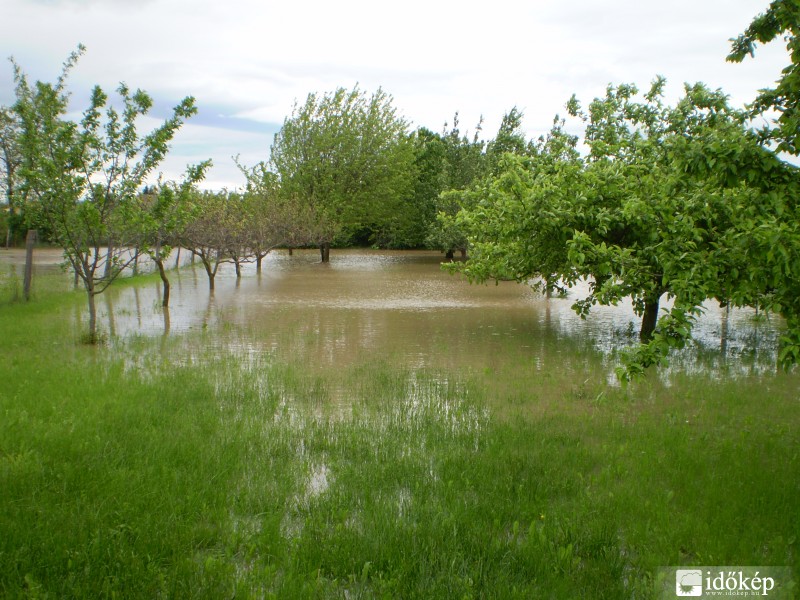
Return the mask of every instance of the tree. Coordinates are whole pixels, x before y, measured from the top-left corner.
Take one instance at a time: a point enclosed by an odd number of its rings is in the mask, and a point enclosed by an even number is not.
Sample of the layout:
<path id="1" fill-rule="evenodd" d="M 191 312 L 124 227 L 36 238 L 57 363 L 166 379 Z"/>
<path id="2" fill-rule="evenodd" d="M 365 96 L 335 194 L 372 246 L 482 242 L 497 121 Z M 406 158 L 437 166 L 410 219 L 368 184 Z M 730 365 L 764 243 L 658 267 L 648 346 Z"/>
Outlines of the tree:
<path id="1" fill-rule="evenodd" d="M 18 173 L 22 160 L 20 148 L 20 123 L 18 117 L 14 111 L 7 107 L 0 107 L 0 185 L 8 212 L 6 219 L 6 237 L 5 246 L 9 247 L 22 223 L 22 213 L 17 200 Z"/>
<path id="2" fill-rule="evenodd" d="M 787 269 L 798 270 L 785 259 L 797 256 L 796 246 L 772 261 L 766 260 L 768 240 L 779 242 L 772 236 L 759 241 L 761 225 L 791 209 L 797 184 L 797 173 L 759 145 L 756 134 L 747 128 L 747 113 L 730 107 L 724 94 L 701 85 L 687 86 L 684 98 L 673 108 L 662 103 L 664 81 L 659 78 L 639 102 L 635 86 L 608 87 L 606 97 L 594 100 L 585 114 L 573 97 L 568 107 L 572 114 L 586 119 L 585 141 L 590 153 L 581 159 L 559 127 L 531 159 L 506 155 L 499 175 L 490 178 L 480 190 L 482 198 L 474 209 L 462 211 L 458 220 L 469 233 L 473 257 L 461 268 L 472 280 L 558 278 L 567 286 L 585 277 L 590 286 L 588 295 L 573 306 L 585 318 L 593 304 L 613 304 L 629 296 L 642 319 L 641 344 L 628 354 L 620 374 L 625 379 L 664 359 L 671 348 L 682 346 L 691 334 L 692 323 L 707 297 L 740 305 L 771 307 L 790 317 L 791 294 L 780 293 L 780 301 L 771 300 L 786 281 Z M 659 302 L 664 294 L 673 298 L 673 307 L 659 316 Z M 797 230 L 797 221 L 782 219 L 787 237 Z M 769 275 L 753 280 L 753 260 Z M 797 292 L 796 274 L 789 288 Z M 753 253 L 754 246 L 764 254 Z"/>
<path id="3" fill-rule="evenodd" d="M 800 362 L 800 274 L 797 266 L 800 259 L 800 212 L 796 193 L 787 197 L 785 193 L 773 192 L 760 213 L 751 206 L 742 222 L 747 228 L 732 241 L 747 248 L 747 253 L 757 259 L 748 262 L 739 272 L 748 289 L 763 299 L 766 304 L 786 317 L 789 329 L 781 339 L 780 361 L 786 366 Z M 731 52 L 726 59 L 732 62 L 742 62 L 747 55 L 754 57 L 757 43 L 768 43 L 782 35 L 791 59 L 775 87 L 761 90 L 751 107 L 751 116 L 765 115 L 774 110 L 778 115 L 773 127 L 765 126 L 760 131 L 761 140 L 774 146 L 777 152 L 784 152 L 796 156 L 800 155 L 800 7 L 795 0 L 772 0 L 766 12 L 757 15 L 744 32 L 732 41 Z M 785 186 L 788 171 L 793 172 L 793 168 L 776 160 L 774 156 L 768 154 L 756 163 L 761 172 L 750 170 L 755 176 L 770 179 L 779 172 Z"/>
<path id="4" fill-rule="evenodd" d="M 505 154 L 510 153 L 522 156 L 529 155 L 534 149 L 534 145 L 527 140 L 522 128 L 523 114 L 517 107 L 513 107 L 508 113 L 504 114 L 496 137 L 488 143 L 486 152 L 489 172 L 497 172 L 501 159 Z"/>
<path id="5" fill-rule="evenodd" d="M 773 110 L 779 114 L 774 128 L 767 126 L 761 130 L 762 139 L 775 142 L 777 152 L 784 152 L 797 156 L 800 152 L 800 5 L 794 0 L 772 0 L 767 11 L 755 17 L 746 30 L 736 38 L 732 40 L 731 52 L 726 59 L 731 62 L 742 62 L 747 55 L 754 56 L 757 43 L 768 43 L 782 35 L 791 58 L 791 63 L 782 71 L 782 75 L 774 88 L 762 89 L 752 105 L 752 116 L 760 115 Z"/>
<path id="6" fill-rule="evenodd" d="M 181 184 L 159 181 L 159 185 L 138 196 L 139 208 L 134 212 L 138 220 L 135 235 L 138 239 L 141 251 L 151 258 L 157 268 L 163 286 L 162 306 L 167 309 L 170 298 L 170 282 L 166 272 L 165 262 L 174 247 L 179 244 L 179 236 L 192 217 L 192 205 L 191 200 L 195 185 L 203 179 L 206 171 L 211 165 L 210 160 L 189 168 Z"/>
<path id="7" fill-rule="evenodd" d="M 456 216 L 461 209 L 469 209 L 475 205 L 478 198 L 470 189 L 478 187 L 480 179 L 497 172 L 503 156 L 508 153 L 524 156 L 530 154 L 532 147 L 522 131 L 523 113 L 515 107 L 504 115 L 496 137 L 487 143 L 478 138 L 482 129 L 482 119 L 478 124 L 472 141 L 467 134 L 460 135 L 458 113 L 454 115 L 452 130 L 442 133 L 445 144 L 445 161 L 443 169 L 443 188 L 436 200 L 436 221 L 432 224 L 428 238 L 430 244 L 441 249 L 451 260 L 457 249 L 465 258 L 469 244 L 466 232 L 458 223 Z"/>
<path id="8" fill-rule="evenodd" d="M 467 196 L 462 193 L 476 183 L 486 172 L 485 142 L 479 138 L 482 130 L 483 117 L 479 121 L 471 139 L 468 132 L 462 134 L 459 128 L 459 115 L 456 111 L 450 131 L 446 122 L 441 138 L 444 144 L 444 156 L 442 178 L 442 189 L 435 201 L 436 220 L 432 222 L 427 238 L 427 244 L 444 252 L 448 259 L 452 259 L 456 250 L 460 251 L 462 256 L 466 256 L 467 248 L 467 239 L 465 233 L 455 221 L 455 216 L 464 205 Z"/>
<path id="9" fill-rule="evenodd" d="M 67 60 L 55 84 L 37 82 L 32 86 L 18 64 L 14 62 L 17 101 L 15 107 L 22 126 L 20 180 L 36 222 L 46 225 L 52 240 L 63 248 L 66 259 L 85 286 L 89 307 L 89 342 L 97 341 L 95 296 L 103 292 L 134 258 L 124 242 L 136 245 L 129 223 L 136 222 L 137 194 L 145 180 L 165 157 L 171 140 L 185 120 L 196 112 L 193 98 L 187 97 L 174 109 L 172 117 L 144 137 L 137 132 L 137 120 L 148 113 L 154 101 L 141 89 L 133 92 L 123 83 L 117 89 L 122 107 L 121 112 L 108 104 L 108 96 L 98 85 L 93 89 L 89 105 L 79 123 L 66 119 L 68 97 L 65 80 L 85 49 L 80 46 Z M 113 239 L 114 247 L 107 247 Z"/>
<path id="10" fill-rule="evenodd" d="M 410 193 L 412 183 L 413 149 L 406 121 L 399 116 L 392 105 L 392 98 L 380 89 L 369 97 L 357 87 L 350 91 L 340 88 L 332 93 L 322 95 L 310 94 L 302 107 L 296 104 L 291 117 L 287 118 L 275 138 L 271 155 L 271 166 L 280 179 L 281 194 L 306 206 L 305 216 L 319 220 L 310 226 L 318 238 L 323 262 L 328 261 L 330 244 L 336 239 L 347 241 L 360 234 L 379 231 L 387 225 L 402 199 Z"/>
<path id="11" fill-rule="evenodd" d="M 191 220 L 187 223 L 180 235 L 181 245 L 200 258 L 208 277 L 210 292 L 215 290 L 215 278 L 220 266 L 225 263 L 234 263 L 237 278 L 241 277 L 241 266 L 254 258 L 251 224 L 251 219 L 246 202 L 242 195 L 228 192 L 193 191 L 192 198 L 193 207 Z"/>
<path id="12" fill-rule="evenodd" d="M 219 224 L 220 228 L 224 230 L 225 238 L 225 246 L 223 250 L 223 255 L 227 256 L 234 265 L 237 281 L 242 275 L 242 265 L 250 262 L 256 258 L 253 249 L 254 242 L 253 227 L 255 221 L 254 206 L 248 202 L 246 196 L 238 193 L 228 193 L 223 204 L 222 219 Z"/>
<path id="13" fill-rule="evenodd" d="M 391 237 L 386 246 L 398 248 L 412 248 L 424 246 L 429 232 L 436 218 L 436 208 L 439 196 L 445 188 L 445 159 L 446 148 L 442 136 L 422 126 L 413 135 L 414 153 L 414 180 L 412 190 L 403 209 L 398 212 L 391 230 Z"/>
<path id="14" fill-rule="evenodd" d="M 249 246 L 256 261 L 257 274 L 262 272 L 262 260 L 276 247 L 287 245 L 291 248 L 310 243 L 303 229 L 305 220 L 298 211 L 298 207 L 288 199 L 282 197 L 280 193 L 280 183 L 277 175 L 269 169 L 265 163 L 261 162 L 250 168 L 239 163 L 237 158 L 236 163 L 247 181 L 243 202 L 244 209 L 247 214 L 246 225 Z"/>
<path id="15" fill-rule="evenodd" d="M 471 256 L 467 263 L 449 265 L 450 269 L 462 271 L 472 282 L 484 282 L 490 279 L 524 283 L 544 291 L 560 285 L 571 285 L 581 276 L 569 265 L 567 244 L 572 232 L 565 224 L 566 213 L 573 201 L 573 191 L 579 187 L 584 165 L 577 148 L 578 138 L 565 132 L 563 119 L 556 117 L 550 133 L 540 138 L 532 155 L 506 154 L 498 163 L 497 173 L 478 183 L 470 192 L 473 197 L 469 207 L 457 214 L 457 220 L 469 237 Z"/>

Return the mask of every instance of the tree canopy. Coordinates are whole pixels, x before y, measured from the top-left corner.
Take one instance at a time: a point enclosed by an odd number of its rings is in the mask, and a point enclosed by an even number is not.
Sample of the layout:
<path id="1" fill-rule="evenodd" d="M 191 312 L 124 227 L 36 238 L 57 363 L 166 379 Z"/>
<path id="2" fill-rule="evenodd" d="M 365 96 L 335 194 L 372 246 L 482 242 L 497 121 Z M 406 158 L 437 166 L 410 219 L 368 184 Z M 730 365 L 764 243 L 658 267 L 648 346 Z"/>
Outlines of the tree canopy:
<path id="1" fill-rule="evenodd" d="M 388 226 L 394 214 L 401 209 L 402 200 L 409 195 L 413 184 L 413 144 L 408 131 L 408 123 L 398 115 L 390 96 L 381 89 L 369 96 L 357 87 L 351 90 L 340 88 L 329 94 L 310 94 L 303 105 L 296 105 L 275 138 L 271 155 L 271 166 L 280 179 L 281 193 L 307 207 L 307 215 L 318 220 L 318 231 L 325 261 L 325 249 L 336 239 L 347 241 L 366 231 L 374 233 Z"/>
<path id="2" fill-rule="evenodd" d="M 575 152 L 575 143 L 558 125 L 529 158 L 507 154 L 498 173 L 486 179 L 473 191 L 479 200 L 457 216 L 471 244 L 471 258 L 465 265 L 451 267 L 462 270 L 473 280 L 508 279 L 527 281 L 536 277 L 542 286 L 557 281 L 568 286 L 585 277 L 590 293 L 573 306 L 585 318 L 594 304 L 615 304 L 625 297 L 632 297 L 635 311 L 642 316 L 641 344 L 628 353 L 621 376 L 626 378 L 664 360 L 670 348 L 683 345 L 690 336 L 693 320 L 708 298 L 741 306 L 758 306 L 784 314 L 790 324 L 790 334 L 783 339 L 782 360 L 791 360 L 796 350 L 797 285 L 797 222 L 796 192 L 798 171 L 761 146 L 756 134 L 747 127 L 747 112 L 730 107 L 724 94 L 701 85 L 687 86 L 684 97 L 673 107 L 663 104 L 663 79 L 658 78 L 641 100 L 634 85 L 609 86 L 605 98 L 594 99 L 585 113 L 574 97 L 567 106 L 571 114 L 585 121 L 586 157 Z M 659 304 L 665 294 L 673 305 L 659 316 Z"/>
<path id="3" fill-rule="evenodd" d="M 154 102 L 143 90 L 132 91 L 126 84 L 120 84 L 117 90 L 122 108 L 121 112 L 109 103 L 109 96 L 97 85 L 92 91 L 89 106 L 78 123 L 66 118 L 69 95 L 66 88 L 67 76 L 85 50 L 82 45 L 64 63 L 61 74 L 54 84 L 38 81 L 32 86 L 21 67 L 15 63 L 16 99 L 15 110 L 21 121 L 20 151 L 22 159 L 19 171 L 22 182 L 20 189 L 32 213 L 34 222 L 46 226 L 51 240 L 62 248 L 66 259 L 82 282 L 87 293 L 90 313 L 89 339 L 96 339 L 95 295 L 101 293 L 135 257 L 129 248 L 137 246 L 142 233 L 130 224 L 140 222 L 136 215 L 138 191 L 168 153 L 170 141 L 186 119 L 196 113 L 193 97 L 186 97 L 174 108 L 173 115 L 157 128 L 143 137 L 137 130 L 137 120 L 148 113 Z"/>
<path id="4" fill-rule="evenodd" d="M 732 40 L 731 53 L 726 58 L 732 62 L 742 62 L 748 55 L 754 58 L 757 43 L 768 43 L 782 36 L 791 59 L 790 64 L 782 70 L 782 74 L 775 87 L 762 89 L 752 104 L 752 115 L 760 115 L 772 110 L 777 111 L 776 127 L 765 126 L 761 131 L 762 138 L 774 142 L 778 152 L 785 152 L 794 155 L 800 154 L 800 6 L 796 0 L 773 0 L 765 12 L 756 16 L 744 32 Z"/>

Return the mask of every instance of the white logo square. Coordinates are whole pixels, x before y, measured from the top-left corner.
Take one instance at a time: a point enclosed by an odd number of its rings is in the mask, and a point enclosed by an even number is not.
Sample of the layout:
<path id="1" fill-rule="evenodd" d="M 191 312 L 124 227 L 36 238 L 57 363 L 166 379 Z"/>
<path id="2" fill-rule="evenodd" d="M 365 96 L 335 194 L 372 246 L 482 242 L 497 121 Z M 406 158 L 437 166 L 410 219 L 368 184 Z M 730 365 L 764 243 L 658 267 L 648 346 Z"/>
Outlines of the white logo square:
<path id="1" fill-rule="evenodd" d="M 679 597 L 700 597 L 703 593 L 703 586 L 702 571 L 698 570 L 676 570 L 676 595 Z"/>

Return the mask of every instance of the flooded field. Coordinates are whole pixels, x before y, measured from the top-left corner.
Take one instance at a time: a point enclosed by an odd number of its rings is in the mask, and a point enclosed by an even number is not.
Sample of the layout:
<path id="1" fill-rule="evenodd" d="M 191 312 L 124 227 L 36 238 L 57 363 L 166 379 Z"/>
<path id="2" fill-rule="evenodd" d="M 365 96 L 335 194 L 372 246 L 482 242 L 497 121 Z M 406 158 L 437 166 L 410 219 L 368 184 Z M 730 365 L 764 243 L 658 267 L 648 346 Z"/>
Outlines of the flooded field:
<path id="1" fill-rule="evenodd" d="M 325 265 L 316 251 L 274 252 L 259 276 L 251 264 L 238 281 L 231 266 L 222 266 L 212 295 L 200 263 L 171 271 L 172 305 L 164 311 L 156 276 L 116 284 L 97 298 L 102 344 L 80 344 L 88 316 L 84 297 L 53 292 L 73 288 L 71 274 L 59 271 L 59 251 L 38 251 L 33 302 L 11 299 L 0 306 L 0 489 L 0 554 L 11 567 L 0 569 L 0 596 L 74 597 L 321 598 L 651 598 L 659 565 L 700 564 L 710 555 L 720 564 L 797 565 L 799 465 L 796 374 L 775 373 L 775 341 L 782 323 L 744 310 L 722 311 L 711 304 L 697 326 L 697 343 L 671 358 L 671 365 L 622 388 L 613 376 L 621 348 L 636 343 L 639 321 L 628 305 L 598 309 L 584 322 L 570 308 L 582 290 L 550 300 L 517 283 L 474 286 L 441 270 L 441 255 L 429 252 L 336 251 Z M 7 290 L 22 273 L 19 252 L 2 251 L 0 269 Z"/>
<path id="2" fill-rule="evenodd" d="M 209 335 L 185 336 L 188 357 L 196 351 L 297 360 L 323 369 L 377 361 L 411 369 L 438 368 L 490 369 L 509 362 L 541 371 L 554 368 L 582 371 L 588 363 L 604 365 L 611 374 L 618 350 L 636 342 L 640 322 L 628 303 L 615 307 L 595 307 L 588 320 L 581 320 L 570 307 L 585 291 L 578 286 L 565 297 L 546 298 L 526 286 L 508 282 L 472 286 L 459 276 L 452 276 L 441 269 L 442 255 L 435 252 L 335 251 L 329 264 L 320 264 L 318 251 L 273 252 L 265 260 L 262 273 L 257 275 L 254 265 L 246 265 L 243 277 L 237 281 L 232 265 L 221 266 L 214 294 L 209 293 L 206 275 L 200 263 L 190 264 L 188 252 L 182 255 L 183 269 L 171 272 L 172 298 L 169 311 L 162 311 L 160 282 L 111 289 L 98 298 L 100 328 L 120 343 L 132 337 L 181 336 L 192 331 Z M 709 369 L 732 374 L 775 369 L 775 341 L 781 326 L 781 319 L 757 317 L 753 311 L 737 309 L 726 311 L 710 301 L 695 328 L 696 343 L 672 358 L 673 368 L 691 371 Z M 48 250 L 37 254 L 41 269 L 57 269 L 58 251 Z M 87 316 L 80 309 L 73 316 L 78 327 Z M 16 256 L 5 261 L 19 264 Z"/>

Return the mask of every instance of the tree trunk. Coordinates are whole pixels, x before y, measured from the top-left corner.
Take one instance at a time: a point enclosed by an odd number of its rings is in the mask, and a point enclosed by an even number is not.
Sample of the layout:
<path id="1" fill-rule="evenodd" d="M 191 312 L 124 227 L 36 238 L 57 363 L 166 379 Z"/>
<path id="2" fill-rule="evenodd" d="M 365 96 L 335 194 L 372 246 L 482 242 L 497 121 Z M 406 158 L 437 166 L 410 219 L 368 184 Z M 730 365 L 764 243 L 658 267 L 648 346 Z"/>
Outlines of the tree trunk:
<path id="1" fill-rule="evenodd" d="M 262 261 L 264 257 L 260 254 L 258 254 L 256 260 L 256 268 L 257 274 L 261 274 L 262 270 Z"/>
<path id="2" fill-rule="evenodd" d="M 201 256 L 201 260 L 206 270 L 209 282 L 209 289 L 214 291 L 215 287 L 214 282 L 215 274 L 215 270 L 212 270 L 210 262 L 207 258 Z"/>
<path id="3" fill-rule="evenodd" d="M 659 304 L 659 297 L 656 297 L 654 300 L 650 299 L 645 302 L 645 310 L 643 315 L 640 333 L 640 341 L 647 342 L 651 340 L 658 320 Z"/>
<path id="4" fill-rule="evenodd" d="M 240 262 L 238 259 L 234 260 L 235 267 L 235 271 L 237 279 L 241 279 L 242 275 L 241 268 L 241 264 Z"/>
<path id="5" fill-rule="evenodd" d="M 729 324 L 730 304 L 726 304 L 725 309 L 722 315 L 720 343 L 720 350 L 722 355 L 726 357 L 728 346 L 729 328 Z"/>
<path id="6" fill-rule="evenodd" d="M 445 258 L 448 260 L 452 261 L 454 258 L 454 250 L 452 249 L 448 249 L 445 255 Z"/>
<path id="7" fill-rule="evenodd" d="M 289 246 L 288 251 L 289 256 L 293 256 L 293 249 L 294 248 L 290 247 Z"/>
<path id="8" fill-rule="evenodd" d="M 109 242 L 107 251 L 106 262 L 104 268 L 104 273 L 103 278 L 108 280 L 111 276 L 112 260 L 114 249 L 114 243 L 112 239 L 109 239 Z"/>
<path id="9" fill-rule="evenodd" d="M 9 222 L 7 230 L 6 240 L 5 245 L 6 249 L 9 249 L 12 237 L 12 227 L 10 223 L 11 222 Z"/>
<path id="10" fill-rule="evenodd" d="M 114 312 L 114 308 L 111 294 L 104 294 L 105 303 L 107 308 L 108 314 L 109 334 L 112 338 L 116 337 L 116 326 Z"/>
<path id="11" fill-rule="evenodd" d="M 33 255 L 34 247 L 37 237 L 37 230 L 29 230 L 26 237 L 26 258 L 24 275 L 23 294 L 26 301 L 30 300 L 32 280 Z"/>
<path id="12" fill-rule="evenodd" d="M 461 248 L 460 250 L 460 254 L 461 258 L 465 260 L 467 256 L 467 252 L 466 248 Z"/>
<path id="13" fill-rule="evenodd" d="M 328 263 L 330 259 L 330 243 L 324 243 L 320 245 L 321 259 L 321 263 Z"/>
<path id="14" fill-rule="evenodd" d="M 133 271 L 133 275 L 136 276 L 138 275 L 139 259 L 139 248 L 137 247 L 134 252 Z"/>
<path id="15" fill-rule="evenodd" d="M 170 314 L 168 306 L 164 306 L 163 310 L 164 330 L 164 336 L 167 336 L 169 334 L 171 326 Z"/>
<path id="16" fill-rule="evenodd" d="M 89 312 L 89 332 L 88 343 L 93 344 L 97 343 L 97 316 L 94 289 L 87 289 Z"/>
<path id="17" fill-rule="evenodd" d="M 170 292 L 170 283 L 165 271 L 164 264 L 163 260 L 159 258 L 155 260 L 159 273 L 161 279 L 163 284 L 163 288 L 162 307 L 166 308 L 169 306 Z"/>
<path id="18" fill-rule="evenodd" d="M 177 249 L 177 254 L 175 264 L 175 268 L 177 269 L 180 265 L 180 257 L 181 253 L 181 249 L 180 245 Z"/>

